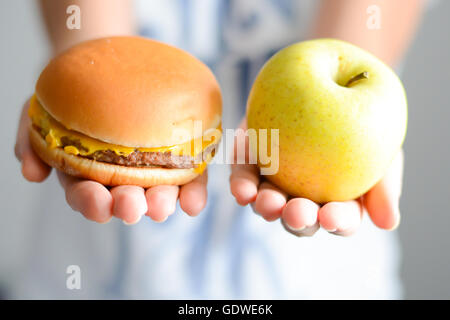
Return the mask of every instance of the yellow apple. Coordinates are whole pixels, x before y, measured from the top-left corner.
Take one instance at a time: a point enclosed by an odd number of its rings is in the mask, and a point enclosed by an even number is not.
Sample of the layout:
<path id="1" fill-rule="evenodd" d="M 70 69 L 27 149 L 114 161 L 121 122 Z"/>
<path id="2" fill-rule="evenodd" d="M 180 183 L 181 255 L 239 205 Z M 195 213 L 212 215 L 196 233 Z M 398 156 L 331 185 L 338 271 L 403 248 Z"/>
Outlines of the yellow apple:
<path id="1" fill-rule="evenodd" d="M 405 92 L 400 80 L 390 68 L 373 55 L 351 44 L 333 39 L 318 39 L 294 44 L 283 49 L 274 55 L 264 66 L 259 73 L 254 83 L 247 102 L 247 128 L 260 129 L 279 129 L 279 160 L 277 173 L 265 177 L 290 195 L 308 198 L 319 203 L 354 199 L 362 195 L 381 179 L 392 161 L 400 149 L 406 133 L 407 121 L 407 102 Z M 257 143 L 250 140 L 251 149 L 254 154 L 258 153 Z"/>

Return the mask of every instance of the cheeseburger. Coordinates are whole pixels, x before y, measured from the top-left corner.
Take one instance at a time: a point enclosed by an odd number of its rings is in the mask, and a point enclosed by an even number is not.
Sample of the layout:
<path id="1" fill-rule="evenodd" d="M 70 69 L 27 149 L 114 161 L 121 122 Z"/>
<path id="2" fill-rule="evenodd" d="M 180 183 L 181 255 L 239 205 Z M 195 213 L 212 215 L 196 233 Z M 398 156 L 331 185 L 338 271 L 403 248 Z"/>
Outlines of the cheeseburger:
<path id="1" fill-rule="evenodd" d="M 177 48 L 155 41 L 138 37 L 112 37 L 84 42 L 66 51 L 52 60 L 42 72 L 37 82 L 35 93 L 30 102 L 29 115 L 31 119 L 30 138 L 33 149 L 47 164 L 74 176 L 95 180 L 106 185 L 130 184 L 146 187 L 162 184 L 180 185 L 189 182 L 204 171 L 207 164 L 213 157 L 221 138 L 221 93 L 215 77 L 206 65 L 191 55 Z"/>

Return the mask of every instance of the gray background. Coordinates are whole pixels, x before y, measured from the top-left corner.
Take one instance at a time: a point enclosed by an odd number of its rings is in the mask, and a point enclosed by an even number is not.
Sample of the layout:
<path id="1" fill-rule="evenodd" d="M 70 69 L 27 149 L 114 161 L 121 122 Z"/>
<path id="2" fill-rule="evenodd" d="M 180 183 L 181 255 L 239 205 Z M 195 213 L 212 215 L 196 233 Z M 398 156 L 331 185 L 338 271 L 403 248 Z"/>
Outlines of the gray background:
<path id="1" fill-rule="evenodd" d="M 406 291 L 406 298 L 450 298 L 450 240 L 449 236 L 450 216 L 448 209 L 450 205 L 450 131 L 449 127 L 450 113 L 450 21 L 450 1 L 442 1 L 427 13 L 403 67 L 403 80 L 408 94 L 409 106 L 409 128 L 405 145 L 406 165 L 402 203 L 402 221 L 399 231 L 403 249 L 402 276 Z M 22 0 L 18 1 L 0 1 L 0 93 L 2 108 L 0 119 L 0 148 L 3 152 L 0 162 L 1 173 L 0 200 L 2 218 L 0 224 L 0 287 L 2 279 L 18 276 L 14 273 L 15 266 L 21 262 L 20 248 L 29 241 L 32 228 L 28 218 L 32 211 L 32 204 L 39 200 L 41 189 L 39 185 L 27 183 L 20 175 L 20 167 L 13 154 L 13 149 L 19 111 L 24 101 L 33 91 L 34 83 L 47 58 L 47 43 L 34 1 Z"/>

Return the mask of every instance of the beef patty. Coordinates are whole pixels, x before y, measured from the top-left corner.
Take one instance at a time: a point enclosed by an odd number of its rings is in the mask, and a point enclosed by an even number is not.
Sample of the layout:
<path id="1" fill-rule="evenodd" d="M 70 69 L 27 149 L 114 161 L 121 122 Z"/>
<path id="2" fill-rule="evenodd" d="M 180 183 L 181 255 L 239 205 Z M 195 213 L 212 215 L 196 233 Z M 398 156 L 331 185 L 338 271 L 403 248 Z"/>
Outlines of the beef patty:
<path id="1" fill-rule="evenodd" d="M 78 155 L 78 156 L 91 159 L 97 161 L 119 165 L 134 167 L 153 167 L 176 168 L 197 168 L 200 164 L 210 153 L 213 158 L 219 142 L 216 142 L 206 147 L 202 152 L 195 156 L 183 155 L 173 155 L 169 152 L 143 152 L 136 150 L 128 155 L 119 155 L 111 150 L 100 150 L 88 155 Z M 73 140 L 68 137 L 61 137 L 62 148 L 69 146 L 75 146 L 78 150 L 88 151 L 81 143 L 79 140 Z M 35 127 L 44 139 L 45 139 L 45 135 L 40 128 Z"/>
<path id="2" fill-rule="evenodd" d="M 217 143 L 210 145 L 195 157 L 184 155 L 173 155 L 169 152 L 142 152 L 137 150 L 126 156 L 117 154 L 111 150 L 107 150 L 97 151 L 92 154 L 85 156 L 83 156 L 97 161 L 133 167 L 144 167 L 153 166 L 169 168 L 196 168 L 202 161 L 208 155 L 214 156 L 217 144 Z"/>

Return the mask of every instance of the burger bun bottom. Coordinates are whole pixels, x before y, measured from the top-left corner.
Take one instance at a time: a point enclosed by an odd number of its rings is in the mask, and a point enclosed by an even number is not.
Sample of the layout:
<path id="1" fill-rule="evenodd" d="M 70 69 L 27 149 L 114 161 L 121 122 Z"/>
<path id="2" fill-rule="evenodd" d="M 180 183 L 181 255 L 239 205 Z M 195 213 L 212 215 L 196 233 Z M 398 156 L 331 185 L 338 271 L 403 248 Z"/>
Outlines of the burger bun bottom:
<path id="1" fill-rule="evenodd" d="M 69 175 L 85 179 L 93 180 L 107 186 L 128 185 L 134 185 L 146 188 L 158 185 L 183 185 L 195 179 L 199 174 L 193 169 L 163 168 L 151 167 L 129 167 L 101 162 L 66 153 L 62 148 L 48 148 L 47 143 L 35 128 L 30 126 L 29 130 L 30 142 L 33 149 L 42 160 L 50 166 L 62 171 Z"/>

